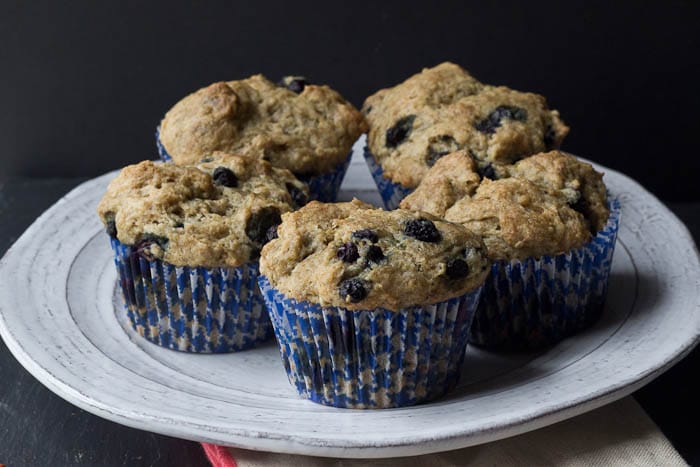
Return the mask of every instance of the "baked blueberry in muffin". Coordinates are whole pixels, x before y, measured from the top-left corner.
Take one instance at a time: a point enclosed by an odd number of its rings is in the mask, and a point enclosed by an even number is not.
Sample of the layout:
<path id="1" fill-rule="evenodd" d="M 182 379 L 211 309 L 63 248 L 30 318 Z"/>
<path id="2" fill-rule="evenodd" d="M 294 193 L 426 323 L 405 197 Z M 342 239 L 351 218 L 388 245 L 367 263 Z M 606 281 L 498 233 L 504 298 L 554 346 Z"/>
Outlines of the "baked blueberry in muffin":
<path id="1" fill-rule="evenodd" d="M 372 156 L 381 167 L 385 178 L 406 188 L 416 188 L 429 169 L 442 157 L 458 150 L 467 150 L 477 164 L 477 172 L 488 175 L 494 166 L 510 164 L 524 157 L 559 147 L 569 130 L 560 118 L 558 111 L 549 109 L 544 97 L 533 93 L 516 91 L 503 86 L 483 84 L 458 65 L 446 62 L 432 68 L 428 68 L 393 87 L 381 90 L 366 99 L 363 109 L 369 125 L 368 146 Z"/>
<path id="2" fill-rule="evenodd" d="M 283 221 L 277 231 L 279 237 L 265 246 L 261 259 L 261 271 L 278 290 L 290 298 L 352 309 L 368 309 L 379 307 L 396 310 L 406 306 L 436 303 L 462 294 L 477 287 L 485 277 L 488 264 L 485 248 L 479 237 L 458 225 L 424 214 L 401 210 L 385 211 L 355 200 L 347 203 L 328 204 L 312 202 L 300 210 L 282 215 Z"/>
<path id="3" fill-rule="evenodd" d="M 296 208 L 295 198 L 305 197 L 308 189 L 287 170 L 274 167 L 264 161 L 215 151 L 195 166 L 181 166 L 147 161 L 124 168 L 110 185 L 98 207 L 98 212 L 110 237 L 126 312 L 135 330 L 150 341 L 163 347 L 190 352 L 229 352 L 247 349 L 270 337 L 272 328 L 257 284 L 258 272 L 257 258 L 263 245 L 273 239 L 282 214 Z"/>
<path id="4" fill-rule="evenodd" d="M 136 245 L 146 240 L 148 244 L 141 249 L 153 257 L 177 266 L 236 267 L 256 259 L 266 239 L 267 229 L 281 222 L 280 214 L 296 209 L 296 203 L 288 187 L 299 197 L 299 193 L 305 196 L 308 189 L 287 170 L 275 168 L 267 162 L 222 152 L 215 152 L 195 166 L 180 166 L 146 161 L 124 168 L 108 189 L 97 209 L 109 233 L 123 244 Z"/>
<path id="5" fill-rule="evenodd" d="M 158 136 L 162 156 L 182 165 L 194 164 L 213 151 L 225 151 L 263 159 L 278 167 L 288 169 L 297 176 L 309 182 L 313 198 L 334 198 L 344 175 L 352 144 L 368 129 L 363 115 L 339 94 L 328 86 L 310 83 L 306 78 L 295 76 L 283 78 L 279 83 L 274 83 L 261 75 L 255 75 L 246 79 L 213 83 L 181 99 L 166 114 L 161 123 Z M 331 178 L 327 179 L 312 181 L 324 176 Z"/>
<path id="6" fill-rule="evenodd" d="M 609 213 L 606 190 L 600 173 L 596 172 L 591 165 L 559 151 L 552 151 L 535 155 L 521 160 L 514 165 L 500 166 L 491 178 L 479 176 L 476 163 L 465 150 L 446 155 L 431 169 L 417 189 L 402 201 L 401 208 L 426 212 L 463 225 L 483 237 L 492 259 L 521 259 L 532 256 L 555 255 L 581 246 L 606 225 Z"/>
<path id="7" fill-rule="evenodd" d="M 454 387 L 460 375 L 471 322 L 481 291 L 481 285 L 490 269 L 484 245 L 478 237 L 461 226 L 425 214 L 401 210 L 387 211 L 354 200 L 348 203 L 328 204 L 313 202 L 296 212 L 283 214 L 277 238 L 267 243 L 261 254 L 261 288 L 271 315 L 285 368 L 290 381 L 301 395 L 319 403 L 346 408 L 383 408 L 407 406 L 439 398 Z"/>
<path id="8" fill-rule="evenodd" d="M 525 158 L 512 165 L 494 166 L 494 173 L 487 177 L 478 173 L 477 164 L 467 151 L 461 150 L 445 156 L 428 172 L 417 189 L 401 201 L 401 208 L 427 212 L 462 225 L 481 236 L 494 263 L 491 274 L 487 279 L 471 333 L 471 342 L 488 348 L 529 349 L 552 344 L 589 326 L 602 312 L 619 220 L 619 203 L 614 199 L 609 200 L 602 177 L 591 165 L 559 151 L 552 151 Z"/>

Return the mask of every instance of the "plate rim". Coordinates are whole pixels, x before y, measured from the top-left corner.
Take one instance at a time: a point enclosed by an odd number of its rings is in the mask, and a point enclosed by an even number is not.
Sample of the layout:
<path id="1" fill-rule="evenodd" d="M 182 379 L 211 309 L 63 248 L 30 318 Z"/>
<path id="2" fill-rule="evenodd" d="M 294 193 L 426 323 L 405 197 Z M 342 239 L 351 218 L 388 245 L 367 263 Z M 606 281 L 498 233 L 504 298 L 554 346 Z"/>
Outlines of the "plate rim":
<path id="1" fill-rule="evenodd" d="M 450 435 L 437 435 L 420 438 L 410 437 L 389 443 L 379 441 L 371 445 L 353 446 L 338 446 L 326 445 L 318 439 L 313 442 L 305 442 L 295 437 L 279 439 L 240 429 L 218 431 L 199 426 L 196 436 L 186 428 L 198 425 L 189 423 L 164 423 L 174 417 L 147 416 L 141 412 L 130 417 L 117 411 L 81 392 L 35 361 L 16 339 L 6 321 L 4 308 L 0 303 L 0 334 L 13 355 L 27 371 L 58 396 L 89 412 L 112 421 L 135 428 L 202 442 L 237 446 L 256 450 L 341 457 L 389 457 L 424 454 L 460 448 L 505 438 L 549 425 L 589 411 L 626 396 L 653 380 L 683 358 L 695 348 L 700 338 L 700 329 L 695 329 L 694 337 L 687 340 L 680 346 L 674 347 L 677 351 L 660 364 L 650 368 L 640 377 L 614 384 L 606 391 L 576 399 L 572 398 L 558 406 L 548 406 L 529 419 L 499 426 L 491 430 L 472 433 L 456 432 Z M 7 251 L 0 261 L 0 271 L 4 270 L 11 259 L 19 255 L 23 246 L 52 212 L 113 176 L 118 171 L 113 171 L 82 183 L 61 198 L 41 215 L 32 224 Z M 655 196 L 630 177 L 611 169 L 595 164 L 597 168 L 624 180 L 639 194 L 643 194 L 675 224 L 674 232 L 682 236 L 681 240 L 689 245 L 696 263 L 700 263 L 700 254 L 690 232 L 680 219 Z M 240 431 L 246 431 L 248 435 L 242 435 Z"/>

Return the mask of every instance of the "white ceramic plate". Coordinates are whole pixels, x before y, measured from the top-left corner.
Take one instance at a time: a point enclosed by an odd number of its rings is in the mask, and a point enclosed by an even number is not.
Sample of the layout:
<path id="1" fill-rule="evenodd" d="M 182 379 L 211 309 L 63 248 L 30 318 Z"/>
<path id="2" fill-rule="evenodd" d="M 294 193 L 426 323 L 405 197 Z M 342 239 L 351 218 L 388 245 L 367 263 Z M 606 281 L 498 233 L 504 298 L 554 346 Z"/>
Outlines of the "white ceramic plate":
<path id="1" fill-rule="evenodd" d="M 0 264 L 0 333 L 13 354 L 36 378 L 64 399 L 99 416 L 137 428 L 194 440 L 268 451 L 342 457 L 384 457 L 414 455 L 464 447 L 522 433 L 583 413 L 629 394 L 662 373 L 691 350 L 700 336 L 700 265 L 694 243 L 685 227 L 656 199 L 628 177 L 602 167 L 606 174 L 605 180 L 611 192 L 622 199 L 622 223 L 611 276 L 610 291 L 603 319 L 587 332 L 567 340 L 546 352 L 528 355 L 497 355 L 469 348 L 465 364 L 465 377 L 449 397 L 434 403 L 405 409 L 358 411 L 328 408 L 299 398 L 288 383 L 274 342 L 250 351 L 224 355 L 191 355 L 163 349 L 144 341 L 127 326 L 115 288 L 116 276 L 108 243 L 94 210 L 114 172 L 80 185 L 39 218 L 9 251 Z M 379 200 L 361 156 L 357 150 L 344 187 L 344 199 L 354 195 L 375 203 Z"/>

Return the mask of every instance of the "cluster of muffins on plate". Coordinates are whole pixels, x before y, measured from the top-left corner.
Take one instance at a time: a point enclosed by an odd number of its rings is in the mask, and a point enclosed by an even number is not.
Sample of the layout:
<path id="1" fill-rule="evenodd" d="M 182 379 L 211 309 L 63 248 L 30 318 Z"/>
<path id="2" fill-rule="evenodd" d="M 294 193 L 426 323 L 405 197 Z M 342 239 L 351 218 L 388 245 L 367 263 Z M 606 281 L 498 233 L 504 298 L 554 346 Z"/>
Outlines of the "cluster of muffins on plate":
<path id="1" fill-rule="evenodd" d="M 591 165 L 556 150 L 568 131 L 557 112 L 549 109 L 541 96 L 483 84 L 455 64 L 443 63 L 368 97 L 361 113 L 329 87 L 310 84 L 303 77 L 288 77 L 276 84 L 259 75 L 244 80 L 215 83 L 183 98 L 165 115 L 155 135 L 162 162 L 146 161 L 124 168 L 109 187 L 98 208 L 112 245 L 128 318 L 138 333 L 156 344 L 176 350 L 205 353 L 241 351 L 275 336 L 289 380 L 302 396 L 327 405 L 352 408 L 401 407 L 436 399 L 456 387 L 468 342 L 489 349 L 530 349 L 550 345 L 592 324 L 602 311 L 619 219 L 619 203 L 609 197 L 600 175 Z M 388 210 L 357 201 L 335 203 L 356 139 L 368 132 L 364 156 Z"/>

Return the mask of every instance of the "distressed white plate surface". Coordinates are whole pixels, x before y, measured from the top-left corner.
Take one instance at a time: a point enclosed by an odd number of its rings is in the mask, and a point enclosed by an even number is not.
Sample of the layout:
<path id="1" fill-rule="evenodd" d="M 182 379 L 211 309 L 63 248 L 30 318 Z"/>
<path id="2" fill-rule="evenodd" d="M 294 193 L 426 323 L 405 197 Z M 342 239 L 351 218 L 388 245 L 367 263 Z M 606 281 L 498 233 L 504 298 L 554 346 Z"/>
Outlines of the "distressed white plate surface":
<path id="1" fill-rule="evenodd" d="M 384 457 L 414 455 L 464 447 L 515 435 L 560 421 L 619 399 L 652 380 L 690 351 L 700 336 L 700 264 L 694 243 L 684 225 L 656 199 L 633 180 L 600 166 L 610 191 L 622 200 L 622 221 L 612 271 L 609 296 L 603 319 L 588 331 L 540 354 L 500 356 L 469 347 L 462 382 L 448 398 L 427 405 L 393 410 L 359 411 L 328 408 L 299 398 L 288 382 L 274 342 L 250 351 L 224 355 L 191 355 L 159 348 L 136 335 L 126 323 L 121 308 L 111 250 L 94 210 L 114 172 L 80 185 L 40 217 L 14 245 L 0 263 L 0 333 L 15 357 L 42 383 L 69 402 L 102 417 L 137 428 L 193 440 L 268 451 L 342 457 Z M 353 195 L 378 204 L 378 196 L 357 146 L 342 196 L 347 200 Z"/>

